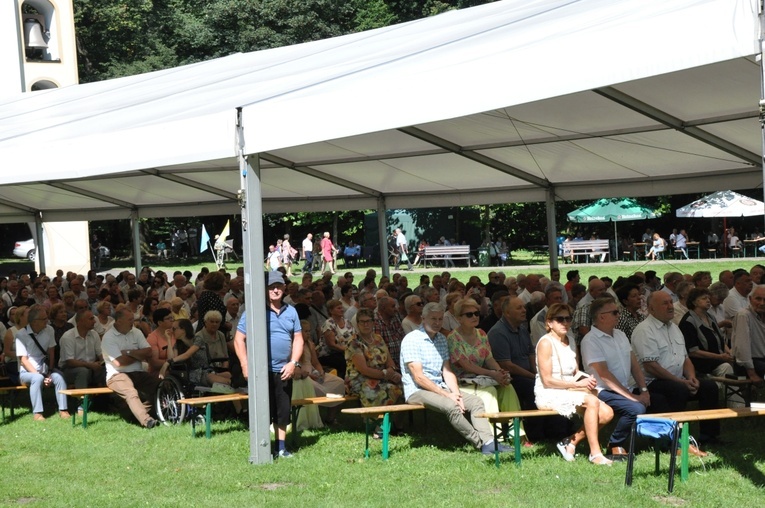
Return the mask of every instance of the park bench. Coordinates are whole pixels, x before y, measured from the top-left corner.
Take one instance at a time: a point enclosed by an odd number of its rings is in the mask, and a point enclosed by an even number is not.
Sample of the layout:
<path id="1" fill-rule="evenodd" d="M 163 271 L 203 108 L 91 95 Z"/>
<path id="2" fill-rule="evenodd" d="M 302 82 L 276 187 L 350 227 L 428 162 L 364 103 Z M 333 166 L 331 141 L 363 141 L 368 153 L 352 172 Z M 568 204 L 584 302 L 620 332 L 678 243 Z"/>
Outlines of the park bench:
<path id="1" fill-rule="evenodd" d="M 15 403 L 16 395 L 20 392 L 29 388 L 25 385 L 14 385 L 12 386 L 0 386 L 0 410 L 2 413 L 2 422 L 5 423 L 5 410 L 6 402 L 7 400 L 10 410 L 10 419 L 14 418 Z M 8 381 L 8 378 L 2 378 L 0 381 L 4 380 Z"/>
<path id="2" fill-rule="evenodd" d="M 558 411 L 550 410 L 522 410 L 516 411 L 477 414 L 477 417 L 485 418 L 489 420 L 494 432 L 495 462 L 496 467 L 499 468 L 500 464 L 499 457 L 499 426 L 505 427 L 512 422 L 513 426 L 513 435 L 514 457 L 517 466 L 521 466 L 521 455 L 520 426 L 522 418 L 528 418 L 559 415 Z"/>
<path id="3" fill-rule="evenodd" d="M 578 261 L 579 256 L 585 256 L 588 263 L 590 259 L 590 255 L 599 255 L 601 263 L 605 261 L 610 252 L 609 244 L 609 240 L 565 240 L 562 245 L 563 259 L 568 260 L 574 255 Z"/>
<path id="4" fill-rule="evenodd" d="M 365 422 L 365 450 L 364 454 L 365 458 L 369 458 L 370 454 L 369 447 L 369 441 L 370 433 L 374 432 L 376 421 L 382 418 L 383 420 L 381 427 L 383 432 L 382 439 L 382 456 L 383 460 L 387 460 L 389 455 L 389 439 L 391 423 L 390 418 L 390 413 L 412 411 L 425 409 L 425 406 L 420 404 L 400 404 L 396 405 L 376 406 L 354 408 L 347 408 L 342 410 L 343 414 L 355 415 L 363 418 Z"/>
<path id="5" fill-rule="evenodd" d="M 74 398 L 81 399 L 80 405 L 83 409 L 82 420 L 82 425 L 83 429 L 87 428 L 87 421 L 88 413 L 91 403 L 91 397 L 97 395 L 110 394 L 114 393 L 113 390 L 107 387 L 94 387 L 96 388 L 75 389 L 77 388 L 61 390 L 60 393 Z M 73 428 L 76 424 L 76 420 L 77 410 L 71 412 L 72 424 Z"/>
<path id="6" fill-rule="evenodd" d="M 675 412 L 641 415 L 637 418 L 645 417 L 650 418 L 660 418 L 671 420 L 675 425 L 670 454 L 670 464 L 668 490 L 671 494 L 673 489 L 678 445 L 680 450 L 681 473 L 680 477 L 682 482 L 687 481 L 689 474 L 689 445 L 690 439 L 689 422 L 748 417 L 765 416 L 765 409 L 755 409 L 747 407 L 745 408 L 728 408 Z M 631 486 L 634 457 L 635 438 L 637 433 L 637 421 L 632 428 L 629 447 L 628 460 L 625 482 L 625 486 Z M 659 450 L 657 446 L 656 453 L 656 473 L 659 473 Z"/>
<path id="7" fill-rule="evenodd" d="M 244 401 L 248 399 L 248 394 L 238 393 L 222 394 L 209 396 L 189 398 L 182 398 L 177 400 L 177 404 L 182 404 L 188 406 L 190 411 L 190 418 L 192 425 L 192 437 L 196 437 L 196 419 L 194 411 L 197 407 L 205 406 L 204 421 L 205 419 L 205 434 L 207 439 L 211 439 L 212 404 L 224 402 Z"/>
<path id="8" fill-rule="evenodd" d="M 427 267 L 428 261 L 433 267 L 435 261 L 446 261 L 446 259 L 453 260 L 467 260 L 468 267 L 470 267 L 470 246 L 466 245 L 453 245 L 447 246 L 438 245 L 434 246 L 428 246 L 424 247 L 424 251 L 422 259 L 423 266 Z"/>
<path id="9" fill-rule="evenodd" d="M 293 445 L 296 445 L 297 437 L 298 433 L 297 428 L 297 419 L 301 410 L 304 406 L 315 405 L 324 405 L 341 403 L 358 400 L 358 396 L 354 395 L 348 395 L 341 397 L 315 397 L 299 399 L 295 399 L 291 401 L 291 414 L 292 430 L 291 435 Z"/>

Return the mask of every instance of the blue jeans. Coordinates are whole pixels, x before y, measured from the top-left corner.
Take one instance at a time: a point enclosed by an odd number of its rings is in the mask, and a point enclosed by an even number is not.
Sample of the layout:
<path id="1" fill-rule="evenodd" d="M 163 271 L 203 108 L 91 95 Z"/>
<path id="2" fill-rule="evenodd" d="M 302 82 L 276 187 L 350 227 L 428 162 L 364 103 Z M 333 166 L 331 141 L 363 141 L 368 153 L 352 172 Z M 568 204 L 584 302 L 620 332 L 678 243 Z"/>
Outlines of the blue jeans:
<path id="1" fill-rule="evenodd" d="M 609 439 L 609 446 L 620 446 L 624 447 L 630 435 L 632 425 L 636 420 L 637 415 L 646 414 L 646 407 L 641 403 L 629 399 L 615 392 L 607 390 L 601 390 L 597 397 L 610 406 L 619 419 L 614 430 Z"/>
<path id="2" fill-rule="evenodd" d="M 305 251 L 304 254 L 305 261 L 303 269 L 303 272 L 312 272 L 313 256 L 312 251 Z"/>
<path id="3" fill-rule="evenodd" d="M 20 372 L 21 383 L 28 386 L 32 408 L 34 413 L 43 413 L 42 391 L 44 379 L 44 376 L 38 373 L 33 374 L 25 371 Z M 66 389 L 66 383 L 63 377 L 60 373 L 54 371 L 50 376 L 56 391 L 56 397 L 59 411 L 66 411 L 68 407 L 66 395 L 61 394 L 60 391 Z"/>

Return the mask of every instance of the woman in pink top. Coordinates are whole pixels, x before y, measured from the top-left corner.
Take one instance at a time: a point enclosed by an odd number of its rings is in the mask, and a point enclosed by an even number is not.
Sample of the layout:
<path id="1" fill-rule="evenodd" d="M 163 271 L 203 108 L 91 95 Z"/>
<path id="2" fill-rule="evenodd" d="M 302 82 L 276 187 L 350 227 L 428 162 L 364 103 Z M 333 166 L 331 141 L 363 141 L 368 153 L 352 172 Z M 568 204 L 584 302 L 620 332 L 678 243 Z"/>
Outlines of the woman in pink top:
<path id="1" fill-rule="evenodd" d="M 330 232 L 324 232 L 323 237 L 321 241 L 321 247 L 323 263 L 322 272 L 326 272 L 328 265 L 332 274 L 336 273 L 335 272 L 334 263 L 334 254 L 337 250 L 330 239 Z"/>

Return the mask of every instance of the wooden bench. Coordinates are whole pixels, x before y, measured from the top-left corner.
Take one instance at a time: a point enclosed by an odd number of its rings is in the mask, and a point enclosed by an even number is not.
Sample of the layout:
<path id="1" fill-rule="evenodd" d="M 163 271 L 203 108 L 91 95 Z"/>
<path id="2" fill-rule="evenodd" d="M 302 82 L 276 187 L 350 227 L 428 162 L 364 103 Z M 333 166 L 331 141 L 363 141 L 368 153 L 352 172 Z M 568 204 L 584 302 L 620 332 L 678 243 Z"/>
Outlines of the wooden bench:
<path id="1" fill-rule="evenodd" d="M 498 469 L 500 465 L 499 456 L 499 440 L 498 425 L 506 426 L 512 421 L 513 427 L 513 435 L 514 457 L 517 466 L 521 466 L 521 455 L 520 426 L 522 418 L 528 418 L 559 415 L 558 411 L 550 410 L 523 410 L 517 411 L 491 413 L 483 413 L 475 416 L 488 419 L 494 430 L 495 464 Z"/>
<path id="2" fill-rule="evenodd" d="M 74 389 L 69 389 L 61 390 L 60 393 L 71 397 L 81 399 L 81 405 L 83 410 L 82 421 L 82 425 L 83 429 L 87 428 L 87 418 L 91 402 L 91 396 L 107 394 L 113 394 L 113 390 L 107 387 L 94 387 L 96 388 Z M 76 424 L 77 410 L 71 412 L 72 424 L 73 428 Z"/>
<path id="3" fill-rule="evenodd" d="M 412 411 L 425 409 L 425 406 L 420 404 L 397 404 L 399 405 L 376 406 L 343 409 L 341 413 L 345 414 L 361 416 L 365 422 L 365 450 L 364 455 L 366 459 L 370 457 L 369 445 L 370 429 L 373 433 L 376 421 L 382 418 L 382 456 L 383 460 L 387 460 L 389 455 L 389 437 L 391 424 L 390 417 L 390 413 Z"/>
<path id="4" fill-rule="evenodd" d="M 610 252 L 609 240 L 565 240 L 562 245 L 562 256 L 566 259 L 576 256 L 577 260 L 579 256 L 586 256 L 587 262 L 590 260 L 590 255 L 601 255 L 601 262 L 605 261 Z"/>
<path id="5" fill-rule="evenodd" d="M 10 410 L 10 418 L 14 419 L 15 399 L 18 392 L 29 389 L 26 385 L 19 385 L 15 386 L 0 386 L 0 409 L 2 413 L 2 422 L 5 423 L 5 409 L 6 399 L 8 399 Z"/>
<path id="6" fill-rule="evenodd" d="M 466 245 L 453 245 L 447 246 L 438 245 L 434 246 L 425 246 L 422 258 L 423 266 L 427 267 L 428 260 L 433 266 L 434 261 L 444 261 L 444 264 L 448 258 L 448 260 L 467 260 L 468 266 L 469 268 L 471 266 L 470 255 L 470 246 Z"/>
<path id="7" fill-rule="evenodd" d="M 297 429 L 297 421 L 300 411 L 304 406 L 315 405 L 324 405 L 335 404 L 358 400 L 358 396 L 354 395 L 348 395 L 341 397 L 316 397 L 291 400 L 291 418 L 292 430 L 291 434 L 292 444 L 296 446 L 298 432 Z"/>
<path id="8" fill-rule="evenodd" d="M 232 393 L 230 394 L 224 394 L 201 397 L 189 398 L 183 398 L 176 401 L 180 404 L 188 406 L 190 410 L 190 417 L 192 425 L 192 437 L 196 437 L 196 420 L 193 409 L 198 407 L 205 406 L 205 412 L 204 414 L 206 431 L 205 434 L 207 439 L 211 439 L 212 404 L 224 402 L 244 401 L 248 399 L 248 394 L 240 393 Z"/>
<path id="9" fill-rule="evenodd" d="M 725 397 L 726 403 L 732 396 L 737 395 L 743 399 L 746 407 L 751 405 L 752 398 L 753 382 L 747 378 L 742 379 L 712 376 L 708 379 L 724 385 L 725 391 Z"/>
<path id="10" fill-rule="evenodd" d="M 687 481 L 689 474 L 689 443 L 690 439 L 689 422 L 760 416 L 765 416 L 765 409 L 754 409 L 747 407 L 745 408 L 729 408 L 674 412 L 639 415 L 644 417 L 655 418 L 663 418 L 674 421 L 675 427 L 675 434 L 672 446 L 670 450 L 671 454 L 668 491 L 671 493 L 673 489 L 675 469 L 675 455 L 679 445 L 680 449 L 681 473 L 681 482 Z M 637 424 L 633 424 L 630 441 L 630 445 L 625 483 L 626 486 L 631 486 L 632 468 L 634 461 L 634 444 Z M 659 453 L 657 449 L 656 456 L 656 468 L 657 474 L 659 469 Z"/>

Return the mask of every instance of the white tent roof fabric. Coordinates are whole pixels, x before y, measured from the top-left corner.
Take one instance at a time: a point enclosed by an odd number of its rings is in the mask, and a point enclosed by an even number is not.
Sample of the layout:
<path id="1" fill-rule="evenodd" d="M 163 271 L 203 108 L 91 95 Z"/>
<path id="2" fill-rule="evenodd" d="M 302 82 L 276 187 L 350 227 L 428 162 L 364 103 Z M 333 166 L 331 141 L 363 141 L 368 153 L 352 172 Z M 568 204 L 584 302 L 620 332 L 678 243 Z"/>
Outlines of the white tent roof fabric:
<path id="1" fill-rule="evenodd" d="M 653 195 L 761 187 L 761 134 L 758 118 L 761 71 L 753 56 L 759 52 L 757 0 L 642 0 L 638 9 L 633 0 L 506 0 L 386 28 L 304 44 L 232 56 L 148 74 L 16 96 L 0 102 L 0 222 L 24 221 L 40 211 L 45 221 L 160 216 L 180 216 L 237 213 L 240 179 L 237 165 L 236 108 L 242 108 L 245 153 L 261 155 L 263 212 L 375 208 L 381 195 L 389 208 L 443 206 L 544 200 L 547 187 L 561 200 Z"/>

